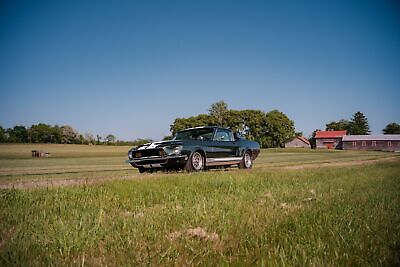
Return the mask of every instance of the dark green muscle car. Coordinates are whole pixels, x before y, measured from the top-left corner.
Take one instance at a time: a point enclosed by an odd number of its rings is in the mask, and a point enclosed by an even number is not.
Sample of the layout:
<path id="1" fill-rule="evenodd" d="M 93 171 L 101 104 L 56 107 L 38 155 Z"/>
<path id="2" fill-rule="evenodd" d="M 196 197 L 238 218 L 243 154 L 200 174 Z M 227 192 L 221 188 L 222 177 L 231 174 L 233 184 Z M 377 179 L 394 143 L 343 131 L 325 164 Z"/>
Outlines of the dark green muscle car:
<path id="1" fill-rule="evenodd" d="M 139 169 L 140 174 L 146 171 L 151 172 L 155 170 L 164 169 L 164 170 L 173 169 L 177 170 L 182 169 L 189 171 L 200 171 L 208 168 L 224 166 L 222 167 L 237 166 L 240 168 L 251 168 L 260 151 L 260 145 L 256 142 L 247 140 L 228 129 L 212 126 L 200 127 L 183 130 L 177 133 L 173 140 L 150 143 L 130 149 L 128 153 L 128 162 L 132 166 Z"/>

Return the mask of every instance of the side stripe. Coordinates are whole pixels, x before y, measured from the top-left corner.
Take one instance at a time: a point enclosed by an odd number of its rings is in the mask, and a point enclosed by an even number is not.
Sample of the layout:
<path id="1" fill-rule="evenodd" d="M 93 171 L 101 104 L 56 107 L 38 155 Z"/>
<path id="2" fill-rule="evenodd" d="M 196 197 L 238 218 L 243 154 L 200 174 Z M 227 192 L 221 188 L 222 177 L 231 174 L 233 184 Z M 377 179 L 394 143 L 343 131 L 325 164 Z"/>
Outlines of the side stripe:
<path id="1" fill-rule="evenodd" d="M 241 161 L 242 159 L 242 157 L 226 157 L 224 158 L 207 158 L 207 163 L 218 162 L 222 162 L 237 161 Z"/>

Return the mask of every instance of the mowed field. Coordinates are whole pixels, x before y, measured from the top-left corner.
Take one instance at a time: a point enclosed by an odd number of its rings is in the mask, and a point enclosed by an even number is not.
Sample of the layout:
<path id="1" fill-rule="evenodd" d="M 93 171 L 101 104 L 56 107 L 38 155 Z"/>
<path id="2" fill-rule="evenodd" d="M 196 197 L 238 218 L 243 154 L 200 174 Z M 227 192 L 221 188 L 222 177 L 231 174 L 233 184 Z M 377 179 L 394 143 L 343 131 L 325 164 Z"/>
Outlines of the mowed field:
<path id="1" fill-rule="evenodd" d="M 262 151 L 252 170 L 215 170 L 198 173 L 171 173 L 141 174 L 124 162 L 129 147 L 65 145 L 0 145 L 0 232 L 0 265 L 7 266 L 79 265 L 83 266 L 184 265 L 284 266 L 301 265 L 333 266 L 344 265 L 367 266 L 400 265 L 400 158 L 398 153 L 269 149 Z M 41 150 L 51 153 L 51 158 L 31 159 L 31 150 Z"/>
<path id="2" fill-rule="evenodd" d="M 130 146 L 102 146 L 41 144 L 0 144 L 0 187 L 8 185 L 16 185 L 19 181 L 27 186 L 36 184 L 28 181 L 36 181 L 40 187 L 48 180 L 49 184 L 57 185 L 57 181 L 71 180 L 94 183 L 112 179 L 123 179 L 137 177 L 146 177 L 142 175 L 139 176 L 137 170 L 125 162 Z M 297 149 L 264 149 L 260 154 L 253 169 L 260 170 L 286 168 L 298 168 L 309 167 L 324 163 L 345 165 L 355 163 L 359 161 L 382 159 L 395 157 L 397 154 L 381 152 L 309 150 Z M 49 158 L 31 158 L 31 150 L 38 150 L 51 153 Z"/>

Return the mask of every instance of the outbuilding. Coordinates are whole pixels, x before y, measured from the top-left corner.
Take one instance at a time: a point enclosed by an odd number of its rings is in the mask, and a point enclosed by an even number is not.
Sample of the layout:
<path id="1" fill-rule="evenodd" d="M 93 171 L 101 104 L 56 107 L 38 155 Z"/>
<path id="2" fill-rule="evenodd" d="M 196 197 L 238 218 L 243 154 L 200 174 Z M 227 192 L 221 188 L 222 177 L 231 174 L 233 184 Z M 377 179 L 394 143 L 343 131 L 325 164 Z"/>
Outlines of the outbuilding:
<path id="1" fill-rule="evenodd" d="M 343 148 L 342 147 L 342 139 L 347 133 L 346 129 L 342 131 L 317 131 L 315 136 L 316 144 L 316 148 L 339 149 Z"/>
<path id="2" fill-rule="evenodd" d="M 310 142 L 304 137 L 302 136 L 296 136 L 295 138 L 285 144 L 285 148 L 311 148 Z"/>
<path id="3" fill-rule="evenodd" d="M 400 135 L 349 135 L 343 137 L 342 141 L 343 145 L 343 150 L 365 150 L 386 151 L 393 151 L 400 152 Z"/>

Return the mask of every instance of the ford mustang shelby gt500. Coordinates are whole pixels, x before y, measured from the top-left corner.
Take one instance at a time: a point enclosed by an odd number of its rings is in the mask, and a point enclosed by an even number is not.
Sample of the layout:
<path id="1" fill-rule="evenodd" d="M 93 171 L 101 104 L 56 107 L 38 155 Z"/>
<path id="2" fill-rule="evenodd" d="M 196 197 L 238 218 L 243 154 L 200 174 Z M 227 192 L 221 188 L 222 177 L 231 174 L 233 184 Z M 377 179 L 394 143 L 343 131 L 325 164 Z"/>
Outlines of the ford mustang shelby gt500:
<path id="1" fill-rule="evenodd" d="M 132 166 L 139 169 L 140 174 L 146 171 L 151 172 L 158 169 L 184 169 L 188 171 L 200 171 L 206 168 L 221 166 L 227 167 L 236 165 L 240 168 L 251 168 L 260 151 L 260 145 L 256 142 L 247 140 L 228 129 L 212 126 L 200 127 L 183 130 L 177 133 L 173 140 L 150 143 L 137 147 L 133 147 L 128 153 L 128 162 Z"/>

